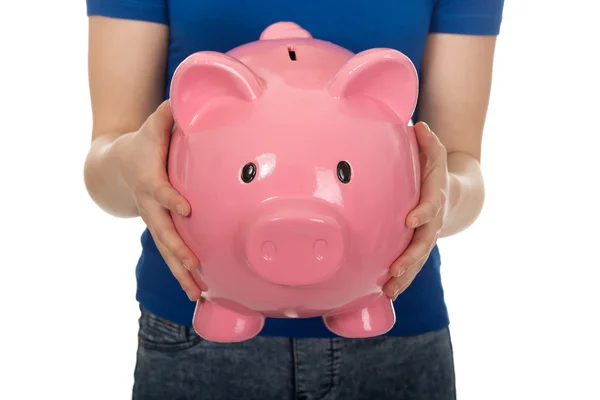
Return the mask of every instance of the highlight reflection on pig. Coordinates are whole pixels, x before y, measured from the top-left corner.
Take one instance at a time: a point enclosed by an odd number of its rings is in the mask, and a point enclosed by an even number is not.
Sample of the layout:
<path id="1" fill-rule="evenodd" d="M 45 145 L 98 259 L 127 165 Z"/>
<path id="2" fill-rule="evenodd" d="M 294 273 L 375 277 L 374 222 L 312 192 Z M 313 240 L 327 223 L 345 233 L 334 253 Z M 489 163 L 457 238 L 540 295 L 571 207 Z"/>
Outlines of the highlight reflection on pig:
<path id="1" fill-rule="evenodd" d="M 309 33 L 292 23 L 277 23 L 265 29 L 260 40 L 239 47 L 226 54 L 206 51 L 191 55 L 176 69 L 171 86 L 171 101 L 175 124 L 167 167 L 172 185 L 192 204 L 192 217 L 172 216 L 179 234 L 202 262 L 201 274 L 192 274 L 205 291 L 194 313 L 193 328 L 205 339 L 218 342 L 237 342 L 253 338 L 263 329 L 265 317 L 298 318 L 322 316 L 327 327 L 338 336 L 354 338 L 384 335 L 396 323 L 392 303 L 382 292 L 381 287 L 390 278 L 389 267 L 408 245 L 414 232 L 405 225 L 406 214 L 418 204 L 420 182 L 417 144 L 410 121 L 417 100 L 418 84 L 415 68 L 406 56 L 392 49 L 373 49 L 355 54 L 334 44 L 312 38 Z"/>

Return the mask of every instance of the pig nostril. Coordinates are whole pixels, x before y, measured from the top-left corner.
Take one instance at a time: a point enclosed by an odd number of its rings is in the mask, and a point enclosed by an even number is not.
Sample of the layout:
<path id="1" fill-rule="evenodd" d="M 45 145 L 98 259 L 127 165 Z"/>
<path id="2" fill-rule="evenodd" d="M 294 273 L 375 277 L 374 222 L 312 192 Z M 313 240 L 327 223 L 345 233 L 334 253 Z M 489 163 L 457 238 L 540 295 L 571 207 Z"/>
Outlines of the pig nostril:
<path id="1" fill-rule="evenodd" d="M 270 241 L 267 241 L 263 243 L 262 248 L 262 252 L 263 258 L 267 261 L 271 261 L 274 257 L 277 252 L 277 251 L 276 247 L 274 243 Z"/>
<path id="2" fill-rule="evenodd" d="M 317 260 L 321 261 L 325 258 L 325 254 L 327 250 L 328 246 L 328 244 L 325 240 L 321 239 L 319 239 L 314 242 L 313 247 L 314 254 Z"/>

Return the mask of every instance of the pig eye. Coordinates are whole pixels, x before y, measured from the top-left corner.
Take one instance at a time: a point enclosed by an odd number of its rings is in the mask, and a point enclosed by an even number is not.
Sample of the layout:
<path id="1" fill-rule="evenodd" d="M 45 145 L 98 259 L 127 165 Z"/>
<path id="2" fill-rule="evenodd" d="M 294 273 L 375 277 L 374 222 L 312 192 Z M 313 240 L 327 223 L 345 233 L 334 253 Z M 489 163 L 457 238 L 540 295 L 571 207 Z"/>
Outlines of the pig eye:
<path id="1" fill-rule="evenodd" d="M 243 182 L 248 183 L 249 183 L 255 178 L 256 174 L 256 166 L 254 163 L 250 162 L 245 165 L 242 169 L 241 174 L 241 178 Z"/>
<path id="2" fill-rule="evenodd" d="M 338 163 L 337 168 L 337 174 L 338 178 L 342 183 L 346 184 L 350 182 L 351 176 L 351 168 L 347 161 L 342 161 Z"/>

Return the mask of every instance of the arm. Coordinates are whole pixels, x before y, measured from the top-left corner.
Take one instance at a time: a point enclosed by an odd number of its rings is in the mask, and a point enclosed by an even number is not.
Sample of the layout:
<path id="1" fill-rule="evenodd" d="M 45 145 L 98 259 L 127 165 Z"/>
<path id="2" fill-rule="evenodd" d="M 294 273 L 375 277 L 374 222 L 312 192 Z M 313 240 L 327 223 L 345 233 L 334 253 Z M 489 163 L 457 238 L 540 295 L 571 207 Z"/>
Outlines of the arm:
<path id="1" fill-rule="evenodd" d="M 92 199 L 104 210 L 113 215 L 123 217 L 139 216 L 137 208 L 130 190 L 120 176 L 116 154 L 120 144 L 130 139 L 131 133 L 137 131 L 160 104 L 164 94 L 166 57 L 167 51 L 168 29 L 166 25 L 150 22 L 92 16 L 89 20 L 89 82 L 93 117 L 92 142 L 84 168 L 84 178 L 87 189 Z"/>
<path id="2" fill-rule="evenodd" d="M 85 183 L 92 199 L 105 211 L 115 216 L 126 217 L 140 216 L 146 224 L 161 255 L 191 300 L 197 300 L 201 293 L 190 272 L 198 267 L 198 259 L 185 244 L 175 229 L 169 211 L 186 216 L 190 214 L 190 204 L 169 184 L 166 168 L 166 160 L 173 121 L 168 101 L 162 101 L 164 93 L 168 34 L 168 25 L 149 21 L 101 16 L 91 16 L 89 20 L 89 79 L 93 116 L 92 142 L 84 168 Z M 118 4 L 120 15 L 131 16 L 133 11 L 139 13 L 149 11 L 151 7 L 141 7 L 140 3 L 88 1 L 89 7 L 113 15 L 111 5 Z"/>
<path id="3" fill-rule="evenodd" d="M 487 111 L 492 79 L 492 66 L 496 40 L 496 36 L 477 36 L 442 34 L 431 34 L 423 57 L 421 97 L 418 110 L 419 119 L 427 122 L 445 148 L 447 153 L 448 182 L 447 205 L 440 237 L 453 235 L 469 227 L 480 214 L 484 201 L 484 184 L 480 166 L 482 135 Z"/>
<path id="4" fill-rule="evenodd" d="M 393 300 L 410 285 L 427 260 L 439 237 L 451 236 L 469 227 L 479 217 L 484 201 L 484 186 L 480 165 L 482 134 L 486 117 L 491 85 L 492 69 L 496 40 L 502 19 L 503 0 L 435 0 L 429 36 L 422 59 L 420 97 L 417 110 L 418 119 L 425 122 L 416 124 L 415 130 L 421 151 L 421 167 L 422 175 L 420 204 L 407 215 L 407 225 L 416 229 L 410 245 L 391 267 L 392 279 L 384 286 L 384 292 Z"/>

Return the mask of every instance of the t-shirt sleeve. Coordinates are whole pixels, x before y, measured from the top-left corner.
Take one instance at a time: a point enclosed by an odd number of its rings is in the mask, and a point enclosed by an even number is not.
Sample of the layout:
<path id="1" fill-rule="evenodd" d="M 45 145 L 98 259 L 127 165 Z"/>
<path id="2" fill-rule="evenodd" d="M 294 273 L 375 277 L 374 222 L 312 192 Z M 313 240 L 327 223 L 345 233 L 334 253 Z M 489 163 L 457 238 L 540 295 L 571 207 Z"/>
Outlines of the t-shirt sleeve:
<path id="1" fill-rule="evenodd" d="M 152 22 L 164 24 L 168 24 L 168 0 L 86 0 L 87 4 L 87 16 L 102 16 L 116 18 L 128 19 Z"/>
<path id="2" fill-rule="evenodd" d="M 504 2 L 504 0 L 434 0 L 434 7 L 430 31 L 436 33 L 448 33 L 478 35 L 498 35 L 500 31 Z"/>

